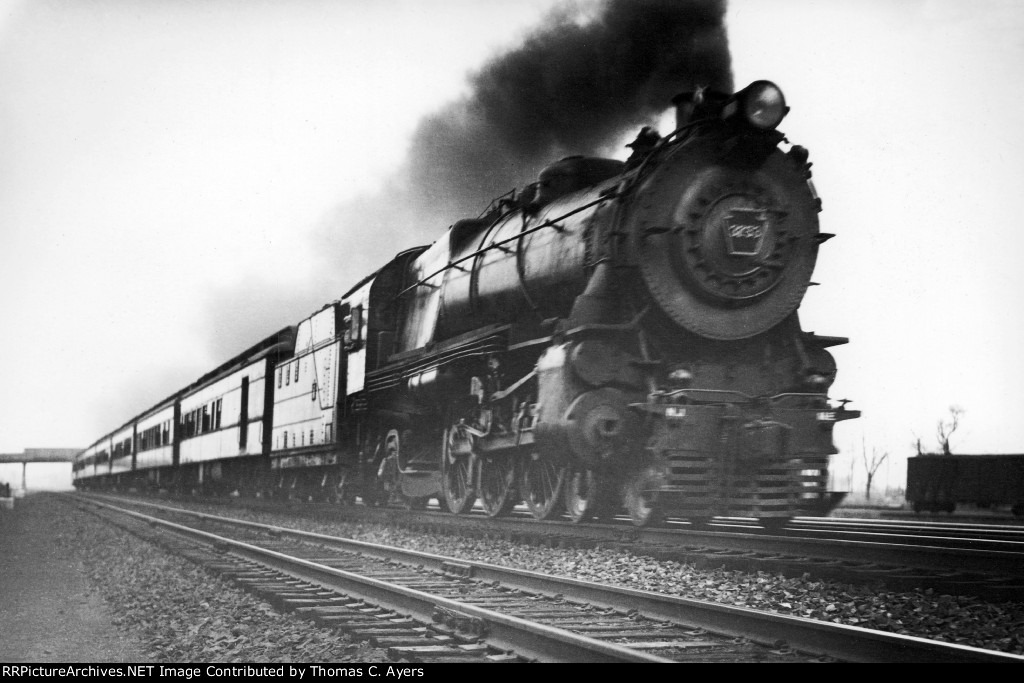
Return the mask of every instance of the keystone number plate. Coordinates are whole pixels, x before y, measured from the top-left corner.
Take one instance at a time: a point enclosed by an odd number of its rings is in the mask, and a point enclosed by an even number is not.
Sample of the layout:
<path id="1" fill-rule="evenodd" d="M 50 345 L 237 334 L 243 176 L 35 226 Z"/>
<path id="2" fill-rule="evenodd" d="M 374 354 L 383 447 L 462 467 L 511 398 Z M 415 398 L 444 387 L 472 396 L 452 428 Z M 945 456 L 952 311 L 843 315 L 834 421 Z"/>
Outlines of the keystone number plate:
<path id="1" fill-rule="evenodd" d="M 728 253 L 732 256 L 755 256 L 760 253 L 763 240 L 768 228 L 768 216 L 767 211 L 760 209 L 745 209 L 737 208 L 729 211 L 725 223 L 723 232 Z"/>

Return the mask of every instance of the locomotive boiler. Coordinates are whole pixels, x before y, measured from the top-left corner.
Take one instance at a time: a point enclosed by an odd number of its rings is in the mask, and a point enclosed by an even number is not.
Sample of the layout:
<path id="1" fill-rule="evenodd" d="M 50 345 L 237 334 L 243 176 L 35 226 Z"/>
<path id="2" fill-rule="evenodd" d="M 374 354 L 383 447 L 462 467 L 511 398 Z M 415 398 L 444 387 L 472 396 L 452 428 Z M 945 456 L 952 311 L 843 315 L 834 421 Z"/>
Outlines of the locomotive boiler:
<path id="1" fill-rule="evenodd" d="M 244 492 L 422 506 L 433 497 L 452 513 L 466 513 L 477 504 L 494 517 L 523 502 L 538 520 L 565 513 L 576 522 L 626 511 L 639 526 L 669 514 L 699 520 L 718 515 L 757 517 L 768 524 L 828 508 L 827 473 L 834 423 L 860 415 L 828 399 L 837 368 L 827 348 L 847 341 L 803 331 L 797 313 L 813 272 L 818 246 L 832 235 L 820 232 L 807 150 L 787 144 L 777 127 L 788 111 L 780 88 L 761 80 L 733 95 L 702 91 L 679 96 L 676 130 L 664 137 L 642 130 L 629 161 L 569 156 L 544 169 L 535 183 L 494 201 L 479 217 L 456 221 L 434 244 L 404 251 L 285 335 L 281 332 L 142 416 L 174 414 L 174 425 L 153 442 L 174 454 L 147 478 L 187 487 L 219 482 L 222 489 Z M 233 426 L 239 431 L 204 452 L 202 462 L 183 462 L 187 439 Z M 111 474 L 96 464 L 115 441 L 113 432 L 88 451 L 83 486 Z M 247 406 L 246 399 L 221 400 L 220 387 L 252 396 L 246 416 L 222 415 L 225 406 Z M 191 411 L 181 401 L 202 394 Z M 125 438 L 126 454 L 140 447 Z"/>

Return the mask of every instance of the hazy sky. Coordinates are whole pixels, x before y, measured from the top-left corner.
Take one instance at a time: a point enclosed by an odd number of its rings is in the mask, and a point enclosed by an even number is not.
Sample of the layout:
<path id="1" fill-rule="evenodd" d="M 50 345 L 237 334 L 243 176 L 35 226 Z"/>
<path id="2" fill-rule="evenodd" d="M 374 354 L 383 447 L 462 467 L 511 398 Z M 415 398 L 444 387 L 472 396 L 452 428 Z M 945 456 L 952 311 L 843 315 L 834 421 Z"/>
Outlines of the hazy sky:
<path id="1" fill-rule="evenodd" d="M 520 41 L 555 3 L 541 0 L 147 2 L 140 0 L 0 0 L 0 350 L 6 366 L 0 389 L 0 453 L 35 447 L 81 447 L 271 331 L 297 321 L 379 266 L 388 255 L 424 241 L 421 232 L 372 234 L 340 208 L 376 196 L 403 162 L 418 121 L 465 93 L 468 73 Z M 840 368 L 833 395 L 852 399 L 865 418 L 839 427 L 836 442 L 847 451 L 862 444 L 905 458 L 915 434 L 934 448 L 936 423 L 954 403 L 967 411 L 952 446 L 959 452 L 1024 452 L 1024 361 L 1023 267 L 1018 196 L 1024 189 L 1023 2 L 1004 1 L 732 0 L 726 19 L 736 85 L 765 77 L 781 85 L 793 110 L 781 127 L 792 142 L 810 148 L 817 188 L 823 199 L 822 230 L 839 236 L 822 246 L 812 288 L 800 312 L 805 329 L 852 339 L 834 351 Z M 20 480 L 20 468 L 0 468 L 0 480 Z"/>

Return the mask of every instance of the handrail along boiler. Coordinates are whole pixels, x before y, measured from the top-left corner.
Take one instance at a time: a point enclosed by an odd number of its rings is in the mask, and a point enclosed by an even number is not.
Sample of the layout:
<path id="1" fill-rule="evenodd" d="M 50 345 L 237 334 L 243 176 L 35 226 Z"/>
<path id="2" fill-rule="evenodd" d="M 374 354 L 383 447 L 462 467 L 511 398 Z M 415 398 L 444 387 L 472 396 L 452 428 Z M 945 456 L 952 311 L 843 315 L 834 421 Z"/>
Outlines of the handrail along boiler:
<path id="1" fill-rule="evenodd" d="M 629 161 L 570 156 L 544 169 L 536 183 L 495 201 L 479 218 L 457 221 L 436 243 L 402 253 L 296 328 L 293 348 L 259 358 L 271 366 L 258 374 L 262 431 L 252 432 L 247 450 L 164 473 L 176 483 L 221 482 L 224 489 L 333 497 L 382 504 L 399 499 L 416 508 L 434 496 L 450 512 L 467 513 L 477 501 L 489 515 L 501 515 L 522 501 L 539 520 L 567 511 L 573 522 L 608 515 L 624 507 L 637 525 L 651 524 L 667 513 L 701 519 L 716 515 L 753 516 L 769 523 L 828 508 L 827 473 L 834 423 L 860 415 L 827 397 L 837 369 L 828 348 L 848 340 L 802 331 L 797 311 L 812 277 L 818 246 L 832 235 L 819 232 L 820 201 L 813 188 L 807 150 L 787 143 L 777 127 L 789 109 L 778 86 L 759 80 L 732 96 L 703 90 L 677 97 L 677 130 L 664 138 L 647 133 Z M 249 467 L 202 469 L 247 454 Z M 236 377 L 246 358 L 228 364 Z M 181 397 L 162 402 L 165 412 Z"/>

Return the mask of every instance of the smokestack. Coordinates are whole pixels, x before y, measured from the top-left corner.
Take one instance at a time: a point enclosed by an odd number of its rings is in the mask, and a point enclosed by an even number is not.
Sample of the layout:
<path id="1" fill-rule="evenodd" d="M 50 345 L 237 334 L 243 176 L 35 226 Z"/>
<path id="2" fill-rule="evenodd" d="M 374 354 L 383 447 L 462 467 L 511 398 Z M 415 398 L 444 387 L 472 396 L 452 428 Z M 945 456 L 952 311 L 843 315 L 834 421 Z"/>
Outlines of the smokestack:
<path id="1" fill-rule="evenodd" d="M 678 94 L 671 100 L 676 108 L 676 129 L 680 128 L 692 121 L 718 115 L 729 98 L 730 94 L 707 89 L 690 91 Z"/>

